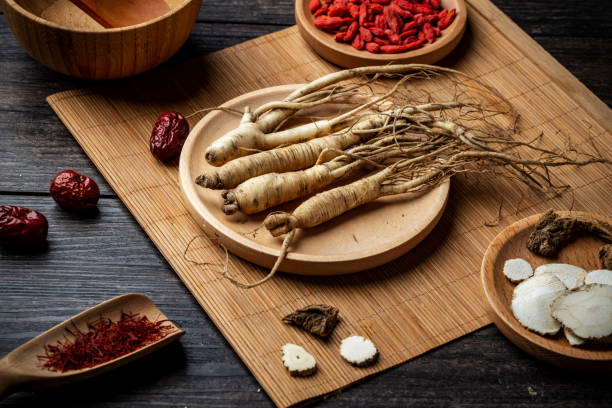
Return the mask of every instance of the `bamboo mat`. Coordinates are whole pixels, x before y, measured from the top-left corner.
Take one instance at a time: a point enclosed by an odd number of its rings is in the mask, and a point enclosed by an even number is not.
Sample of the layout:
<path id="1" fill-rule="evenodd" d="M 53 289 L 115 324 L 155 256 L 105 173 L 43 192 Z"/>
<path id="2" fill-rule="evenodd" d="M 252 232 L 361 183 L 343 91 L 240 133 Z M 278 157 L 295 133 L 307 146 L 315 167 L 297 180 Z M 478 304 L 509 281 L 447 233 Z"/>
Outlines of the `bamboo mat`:
<path id="1" fill-rule="evenodd" d="M 259 88 L 288 83 L 303 83 L 336 69 L 313 53 L 292 27 L 201 58 L 101 88 L 69 91 L 50 96 L 47 100 L 64 123 L 266 391 L 278 406 L 288 406 L 316 398 L 414 357 L 489 323 L 479 281 L 479 265 L 488 243 L 503 228 L 517 219 L 551 208 L 583 210 L 612 215 L 612 169 L 604 164 L 583 168 L 564 168 L 555 173 L 574 186 L 573 193 L 545 201 L 518 188 L 515 182 L 499 178 L 455 178 L 452 183 L 449 204 L 440 223 L 425 241 L 400 259 L 371 271 L 342 277 L 314 278 L 281 274 L 267 284 L 248 291 L 237 289 L 220 277 L 217 266 L 196 266 L 184 260 L 183 254 L 190 239 L 202 232 L 181 204 L 177 165 L 161 166 L 148 152 L 148 140 L 153 122 L 161 111 L 176 110 L 186 113 L 220 104 L 229 99 Z M 588 150 L 589 140 L 596 139 L 601 153 L 612 156 L 611 111 L 487 0 L 473 0 L 469 2 L 469 28 L 461 45 L 443 64 L 467 72 L 498 88 L 519 109 L 526 139 L 545 131 L 544 145 L 562 147 L 567 134 Z M 340 308 L 342 320 L 329 342 L 322 342 L 280 322 L 281 316 L 310 303 L 328 303 Z M 381 352 L 378 364 L 368 368 L 354 368 L 343 362 L 337 351 L 340 340 L 350 334 L 362 334 L 372 339 Z M 301 344 L 317 358 L 320 372 L 309 378 L 291 379 L 280 361 L 280 347 L 287 342 Z M 223 264 L 225 254 L 202 237 L 189 255 L 216 264 Z M 261 278 L 266 271 L 232 256 L 229 267 L 233 274 L 250 281 Z M 497 220 L 500 200 L 504 199 L 500 220 L 494 228 L 483 225 Z"/>

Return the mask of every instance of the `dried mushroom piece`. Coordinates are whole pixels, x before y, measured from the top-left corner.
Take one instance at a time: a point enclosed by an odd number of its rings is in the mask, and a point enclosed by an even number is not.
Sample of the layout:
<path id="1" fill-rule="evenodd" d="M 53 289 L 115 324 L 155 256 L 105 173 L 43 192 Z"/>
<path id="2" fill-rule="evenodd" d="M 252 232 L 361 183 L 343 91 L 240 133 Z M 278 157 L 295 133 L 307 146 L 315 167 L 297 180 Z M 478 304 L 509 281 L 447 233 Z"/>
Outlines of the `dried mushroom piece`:
<path id="1" fill-rule="evenodd" d="M 340 354 L 346 361 L 353 365 L 360 367 L 366 366 L 372 364 L 377 359 L 379 354 L 373 342 L 370 340 L 361 336 L 352 335 L 342 340 L 340 347 Z"/>
<path id="2" fill-rule="evenodd" d="M 554 334 L 558 332 L 561 326 L 559 322 L 552 317 L 550 306 L 553 300 L 566 291 L 566 286 L 553 274 L 546 273 L 534 276 L 522 282 L 515 287 L 511 307 L 513 313 L 516 318 L 522 325 L 531 330 L 541 334 Z"/>
<path id="3" fill-rule="evenodd" d="M 282 359 L 284 365 L 292 376 L 308 376 L 313 374 L 317 370 L 315 358 L 302 347 L 294 344 L 288 343 L 283 346 L 282 349 L 283 354 Z"/>
<path id="4" fill-rule="evenodd" d="M 603 268 L 608 269 L 612 269 L 612 244 L 608 244 L 601 247 L 598 254 L 602 267 Z"/>
<path id="5" fill-rule="evenodd" d="M 541 275 L 546 273 L 550 273 L 554 275 L 564 284 L 567 289 L 572 290 L 576 289 L 582 286 L 584 283 L 587 272 L 582 268 L 569 264 L 553 263 L 555 264 L 545 264 L 536 268 L 534 273 L 536 276 Z"/>
<path id="6" fill-rule="evenodd" d="M 504 275 L 512 282 L 519 282 L 529 278 L 533 275 L 534 272 L 529 262 L 524 259 L 520 258 L 516 258 L 514 259 L 510 259 L 505 262 L 503 270 Z"/>
<path id="7" fill-rule="evenodd" d="M 339 319 L 338 316 L 339 310 L 335 307 L 323 304 L 318 304 L 314 305 L 310 305 L 300 309 L 282 318 L 282 322 L 289 324 L 292 324 L 302 328 L 308 332 L 323 338 L 327 338 L 333 331 L 337 324 Z"/>
<path id="8" fill-rule="evenodd" d="M 612 286 L 599 284 L 592 284 L 582 287 L 580 290 L 568 292 L 558 297 L 551 305 L 552 315 L 565 327 L 569 328 L 578 336 L 585 339 L 608 340 L 612 334 Z"/>
<path id="9" fill-rule="evenodd" d="M 556 255 L 561 248 L 574 238 L 580 235 L 594 235 L 607 242 L 612 242 L 612 226 L 604 222 L 592 218 L 579 215 L 560 216 L 550 209 L 538 222 L 535 229 L 528 238 L 527 247 L 530 251 L 543 256 L 552 257 Z"/>
<path id="10" fill-rule="evenodd" d="M 590 271 L 587 275 L 585 279 L 585 284 L 590 284 L 597 283 L 601 284 L 612 285 L 612 270 L 603 269 L 596 270 Z"/>

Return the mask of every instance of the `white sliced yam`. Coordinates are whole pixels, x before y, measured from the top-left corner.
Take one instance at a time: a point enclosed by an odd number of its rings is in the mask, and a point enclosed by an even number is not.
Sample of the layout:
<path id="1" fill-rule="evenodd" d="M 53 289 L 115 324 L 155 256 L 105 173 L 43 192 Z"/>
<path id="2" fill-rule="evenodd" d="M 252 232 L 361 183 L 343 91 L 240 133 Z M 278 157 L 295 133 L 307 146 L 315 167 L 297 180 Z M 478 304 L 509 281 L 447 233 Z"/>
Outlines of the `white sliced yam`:
<path id="1" fill-rule="evenodd" d="M 597 283 L 601 284 L 612 285 L 612 270 L 605 269 L 596 270 L 590 271 L 587 275 L 585 279 L 585 284 L 590 284 Z"/>
<path id="2" fill-rule="evenodd" d="M 283 354 L 282 359 L 283 363 L 292 376 L 307 376 L 313 374 L 316 370 L 316 359 L 302 347 L 294 344 L 288 343 L 283 346 L 282 349 Z"/>
<path id="3" fill-rule="evenodd" d="M 534 275 L 540 275 L 546 273 L 551 273 L 561 280 L 567 289 L 572 290 L 576 289 L 583 285 L 586 275 L 586 270 L 577 266 L 566 264 L 555 263 L 553 264 L 547 264 L 536 267 Z"/>
<path id="4" fill-rule="evenodd" d="M 566 327 L 564 329 L 564 334 L 570 345 L 574 346 L 578 346 L 584 344 L 585 341 L 586 340 L 578 336 L 570 329 Z"/>
<path id="5" fill-rule="evenodd" d="M 361 366 L 365 366 L 374 362 L 378 356 L 378 351 L 372 341 L 361 336 L 352 335 L 342 340 L 340 347 L 340 353 L 343 358 L 352 365 Z"/>
<path id="6" fill-rule="evenodd" d="M 518 282 L 522 281 L 531 277 L 534 273 L 533 269 L 529 262 L 524 259 L 520 258 L 516 258 L 514 259 L 510 259 L 505 262 L 503 270 L 504 275 L 512 282 Z"/>
<path id="7" fill-rule="evenodd" d="M 568 292 L 559 297 L 552 303 L 551 308 L 553 316 L 565 327 L 569 328 L 578 336 L 585 339 L 602 339 L 612 335 L 612 286 L 600 284 L 590 284 L 576 291 Z"/>
<path id="8" fill-rule="evenodd" d="M 553 300 L 566 291 L 566 286 L 553 274 L 546 273 L 534 276 L 520 283 L 515 287 L 511 306 L 513 313 L 516 318 L 522 325 L 531 330 L 541 334 L 554 334 L 558 332 L 561 326 L 559 322 L 552 317 L 550 306 Z"/>

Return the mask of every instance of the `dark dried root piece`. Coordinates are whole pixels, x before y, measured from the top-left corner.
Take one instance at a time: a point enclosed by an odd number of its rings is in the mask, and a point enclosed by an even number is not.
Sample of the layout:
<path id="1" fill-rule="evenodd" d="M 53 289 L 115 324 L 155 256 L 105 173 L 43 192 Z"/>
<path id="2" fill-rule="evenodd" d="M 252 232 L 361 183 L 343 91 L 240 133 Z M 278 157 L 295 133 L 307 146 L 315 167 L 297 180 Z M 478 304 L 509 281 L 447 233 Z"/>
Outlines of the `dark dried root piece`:
<path id="1" fill-rule="evenodd" d="M 607 242 L 612 242 L 612 226 L 604 222 L 592 218 L 579 215 L 560 216 L 550 209 L 538 222 L 535 229 L 528 238 L 527 247 L 529 250 L 539 255 L 549 257 L 554 257 L 562 247 L 575 238 L 581 235 L 594 235 Z"/>
<path id="2" fill-rule="evenodd" d="M 338 315 L 339 311 L 336 307 L 323 304 L 317 304 L 304 307 L 282 318 L 283 323 L 292 324 L 297 326 L 312 334 L 316 335 L 322 338 L 327 338 L 333 331 L 339 320 Z"/>
<path id="3" fill-rule="evenodd" d="M 598 254 L 602 267 L 602 268 L 612 270 L 612 244 L 602 246 L 599 250 Z"/>

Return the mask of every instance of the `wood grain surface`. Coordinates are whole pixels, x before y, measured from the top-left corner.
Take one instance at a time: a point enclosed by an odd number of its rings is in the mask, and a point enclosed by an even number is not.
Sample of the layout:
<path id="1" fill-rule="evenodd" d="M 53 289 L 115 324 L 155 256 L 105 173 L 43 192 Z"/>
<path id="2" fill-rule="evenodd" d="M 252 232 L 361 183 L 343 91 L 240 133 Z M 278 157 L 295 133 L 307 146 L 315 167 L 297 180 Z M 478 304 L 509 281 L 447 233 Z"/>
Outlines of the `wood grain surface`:
<path id="1" fill-rule="evenodd" d="M 1 292 L 0 297 L 0 354 L 6 352 L 65 318 L 100 301 L 128 291 L 147 292 L 166 314 L 194 336 L 187 336 L 169 350 L 77 388 L 64 389 L 38 394 L 13 395 L 3 406 L 32 406 L 61 403 L 65 406 L 117 407 L 182 406 L 196 407 L 271 406 L 270 401 L 201 310 L 44 101 L 46 94 L 88 85 L 54 73 L 38 65 L 19 47 L 3 21 L 0 25 L 0 67 L 4 76 L 0 83 L 0 138 L 5 148 L 0 149 L 0 187 L 2 203 L 31 206 L 44 212 L 51 222 L 49 250 L 38 254 L 17 254 L 0 249 Z M 596 375 L 575 375 L 533 360 L 504 339 L 494 327 L 488 327 L 322 401 L 316 406 L 532 406 L 607 406 L 612 394 L 607 377 Z M 610 44 L 612 15 L 596 1 L 560 3 L 553 11 L 547 1 L 498 1 L 494 2 L 608 104 L 612 103 Z M 222 48 L 276 30 L 291 22 L 292 2 L 205 1 L 191 38 L 170 64 Z M 104 194 L 98 214 L 84 219 L 62 211 L 47 197 L 49 179 L 58 171 L 68 167 L 95 176 Z"/>

